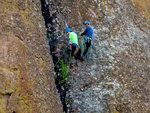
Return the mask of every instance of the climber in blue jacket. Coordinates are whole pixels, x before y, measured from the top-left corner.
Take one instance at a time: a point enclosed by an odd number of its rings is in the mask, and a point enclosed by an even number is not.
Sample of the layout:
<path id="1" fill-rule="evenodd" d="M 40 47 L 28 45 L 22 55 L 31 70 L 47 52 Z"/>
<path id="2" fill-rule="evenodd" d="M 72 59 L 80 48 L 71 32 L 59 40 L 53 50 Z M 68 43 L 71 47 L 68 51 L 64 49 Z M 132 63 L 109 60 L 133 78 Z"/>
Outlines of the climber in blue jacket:
<path id="1" fill-rule="evenodd" d="M 80 34 L 80 36 L 83 36 L 84 34 L 84 38 L 86 46 L 86 47 L 84 51 L 83 56 L 84 57 L 85 57 L 87 53 L 89 48 L 92 44 L 93 34 L 93 28 L 90 24 L 88 20 L 85 20 L 83 23 L 84 26 L 86 27 L 83 33 Z M 82 58 L 81 60 L 85 60 L 86 59 Z"/>

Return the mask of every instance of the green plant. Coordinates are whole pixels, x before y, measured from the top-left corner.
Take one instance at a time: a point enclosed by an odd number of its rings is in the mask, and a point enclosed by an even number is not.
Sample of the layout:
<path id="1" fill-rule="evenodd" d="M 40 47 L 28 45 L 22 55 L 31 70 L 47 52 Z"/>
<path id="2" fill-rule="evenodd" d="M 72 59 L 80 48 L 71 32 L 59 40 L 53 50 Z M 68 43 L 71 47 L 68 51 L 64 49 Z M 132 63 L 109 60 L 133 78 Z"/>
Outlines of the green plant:
<path id="1" fill-rule="evenodd" d="M 61 60 L 61 69 L 62 77 L 62 81 L 63 83 L 67 80 L 68 76 L 67 67 L 63 60 Z"/>

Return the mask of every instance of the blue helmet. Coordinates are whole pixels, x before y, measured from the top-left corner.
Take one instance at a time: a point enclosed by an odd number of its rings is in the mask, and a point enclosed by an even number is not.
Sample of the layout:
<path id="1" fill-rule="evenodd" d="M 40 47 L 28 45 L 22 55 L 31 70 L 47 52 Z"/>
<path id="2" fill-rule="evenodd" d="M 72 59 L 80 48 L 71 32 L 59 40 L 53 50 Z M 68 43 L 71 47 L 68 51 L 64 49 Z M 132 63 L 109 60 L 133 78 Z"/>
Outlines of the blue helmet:
<path id="1" fill-rule="evenodd" d="M 72 29 L 68 28 L 66 29 L 66 33 L 71 32 L 71 30 Z"/>
<path id="2" fill-rule="evenodd" d="M 82 23 L 85 25 L 86 24 L 90 24 L 88 20 L 86 20 Z"/>

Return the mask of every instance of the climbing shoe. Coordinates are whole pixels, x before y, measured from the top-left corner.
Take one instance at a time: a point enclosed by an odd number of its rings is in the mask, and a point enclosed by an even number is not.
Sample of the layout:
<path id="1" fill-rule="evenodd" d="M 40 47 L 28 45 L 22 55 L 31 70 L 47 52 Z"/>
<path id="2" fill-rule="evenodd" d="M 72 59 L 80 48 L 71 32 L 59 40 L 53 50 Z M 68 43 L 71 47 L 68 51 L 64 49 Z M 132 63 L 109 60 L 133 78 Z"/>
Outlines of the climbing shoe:
<path id="1" fill-rule="evenodd" d="M 80 61 L 83 61 L 81 62 L 85 61 L 85 58 L 81 58 Z"/>

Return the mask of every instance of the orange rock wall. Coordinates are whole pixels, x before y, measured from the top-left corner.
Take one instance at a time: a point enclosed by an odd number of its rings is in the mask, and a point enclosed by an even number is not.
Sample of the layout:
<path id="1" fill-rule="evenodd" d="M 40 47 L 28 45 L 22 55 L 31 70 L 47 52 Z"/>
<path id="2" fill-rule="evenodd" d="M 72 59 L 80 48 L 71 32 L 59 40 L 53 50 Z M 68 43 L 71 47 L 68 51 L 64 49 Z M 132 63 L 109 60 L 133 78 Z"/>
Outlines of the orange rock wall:
<path id="1" fill-rule="evenodd" d="M 148 0 L 131 0 L 135 5 L 136 8 L 150 20 L 150 1 Z"/>
<path id="2" fill-rule="evenodd" d="M 58 113 L 62 113 L 62 107 L 59 100 L 54 81 L 53 67 L 53 63 L 51 58 L 49 54 L 49 48 L 48 43 L 46 39 L 43 19 L 41 15 L 41 6 L 40 1 L 32 0 L 33 1 L 27 0 L 1 0 L 0 11 L 0 70 L 0 113 Z"/>

